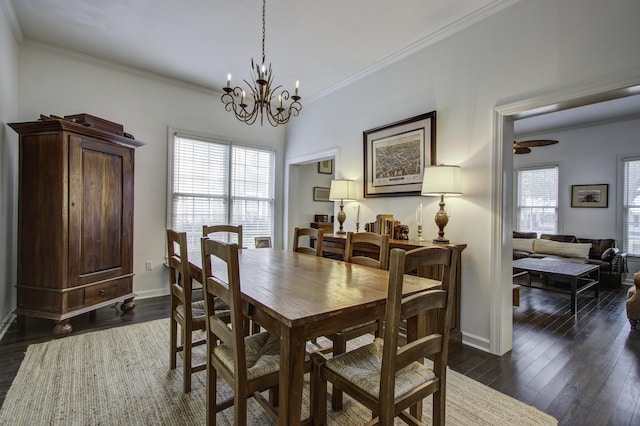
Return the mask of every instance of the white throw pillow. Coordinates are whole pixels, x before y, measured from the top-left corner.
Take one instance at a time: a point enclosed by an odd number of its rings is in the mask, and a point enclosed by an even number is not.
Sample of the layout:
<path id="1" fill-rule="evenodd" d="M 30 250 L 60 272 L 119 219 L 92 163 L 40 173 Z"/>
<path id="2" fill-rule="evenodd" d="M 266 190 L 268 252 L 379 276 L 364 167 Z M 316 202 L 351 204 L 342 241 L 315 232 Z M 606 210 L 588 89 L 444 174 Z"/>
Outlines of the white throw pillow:
<path id="1" fill-rule="evenodd" d="M 535 239 L 518 238 L 514 238 L 513 241 L 513 250 L 522 251 L 532 253 L 534 250 L 534 243 Z"/>
<path id="2" fill-rule="evenodd" d="M 591 245 L 590 243 L 576 243 L 560 242 L 543 239 L 536 239 L 534 243 L 534 253 L 556 255 L 566 257 L 570 257 L 586 259 L 588 256 Z"/>

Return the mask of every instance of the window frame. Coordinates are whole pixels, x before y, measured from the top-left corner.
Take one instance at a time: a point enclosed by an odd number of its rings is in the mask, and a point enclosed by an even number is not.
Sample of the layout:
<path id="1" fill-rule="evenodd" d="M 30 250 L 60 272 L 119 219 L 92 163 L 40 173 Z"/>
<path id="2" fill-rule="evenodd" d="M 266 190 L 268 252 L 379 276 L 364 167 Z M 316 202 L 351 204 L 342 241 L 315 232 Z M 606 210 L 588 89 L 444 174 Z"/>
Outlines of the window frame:
<path id="1" fill-rule="evenodd" d="M 520 186 L 521 172 L 546 169 L 555 169 L 557 173 L 557 180 L 555 214 L 555 230 L 551 231 L 544 231 L 543 233 L 547 233 L 556 234 L 560 233 L 561 225 L 561 207 L 560 203 L 561 199 L 560 188 L 560 166 L 556 162 L 551 164 L 535 165 L 530 165 L 519 167 L 514 170 L 514 219 L 515 223 L 514 230 L 522 232 L 537 232 L 540 236 L 541 232 L 538 230 L 524 230 L 520 228 L 520 203 L 519 190 Z M 539 206 L 542 208 L 550 209 L 555 207 L 545 206 Z M 537 206 L 528 206 L 525 208 L 533 208 Z"/>
<path id="2" fill-rule="evenodd" d="M 176 129 L 168 126 L 167 171 L 167 206 L 166 227 L 173 229 L 174 207 L 174 161 L 175 141 L 177 137 L 229 146 L 227 158 L 228 163 L 227 180 L 227 191 L 225 201 L 227 205 L 225 211 L 227 222 L 236 225 L 244 223 L 232 223 L 231 218 L 233 214 L 233 203 L 237 200 L 254 200 L 269 201 L 271 212 L 270 226 L 271 230 L 270 235 L 259 235 L 263 237 L 268 236 L 273 240 L 275 238 L 276 196 L 276 150 L 272 147 L 232 140 L 226 138 L 208 134 L 185 130 Z M 270 169 L 269 195 L 267 199 L 249 196 L 233 196 L 233 180 L 234 176 L 233 161 L 233 155 L 235 147 L 269 153 Z M 243 229 L 243 245 L 247 248 L 253 248 L 253 237 Z M 197 236 L 198 240 L 201 236 L 201 231 Z"/>
<path id="3" fill-rule="evenodd" d="M 640 251 L 634 253 L 629 245 L 628 236 L 628 209 L 630 208 L 627 202 L 627 187 L 626 172 L 627 164 L 633 162 L 638 162 L 640 165 L 640 158 L 639 154 L 634 156 L 626 156 L 621 158 L 620 187 L 620 193 L 621 223 L 621 250 L 632 257 L 640 257 Z M 633 208 L 640 208 L 640 204 L 633 203 Z M 640 198 L 640 193 L 639 195 L 635 198 Z"/>

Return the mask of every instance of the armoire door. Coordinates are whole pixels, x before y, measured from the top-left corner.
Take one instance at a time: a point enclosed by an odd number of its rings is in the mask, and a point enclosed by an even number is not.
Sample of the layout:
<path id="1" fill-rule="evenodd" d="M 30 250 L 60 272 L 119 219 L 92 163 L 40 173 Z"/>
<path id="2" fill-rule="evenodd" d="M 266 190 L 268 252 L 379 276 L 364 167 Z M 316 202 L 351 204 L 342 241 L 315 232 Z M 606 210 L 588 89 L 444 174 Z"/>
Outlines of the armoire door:
<path id="1" fill-rule="evenodd" d="M 69 278 L 71 287 L 114 279 L 132 273 L 133 185 L 133 166 L 132 149 L 118 145 L 106 143 L 69 133 Z"/>

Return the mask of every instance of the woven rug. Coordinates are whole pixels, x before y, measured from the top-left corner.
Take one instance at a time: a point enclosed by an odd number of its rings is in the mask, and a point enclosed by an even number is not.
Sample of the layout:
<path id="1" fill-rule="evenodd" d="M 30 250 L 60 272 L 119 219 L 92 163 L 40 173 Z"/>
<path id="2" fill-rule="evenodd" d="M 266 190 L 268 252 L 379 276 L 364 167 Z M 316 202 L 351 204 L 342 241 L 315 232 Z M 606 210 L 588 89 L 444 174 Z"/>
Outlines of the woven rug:
<path id="1" fill-rule="evenodd" d="M 29 346 L 25 358 L 0 410 L 0 425 L 203 425 L 205 421 L 205 371 L 193 375 L 192 393 L 182 393 L 182 370 L 180 361 L 177 369 L 170 371 L 168 365 L 169 328 L 167 319 L 159 320 L 68 337 Z M 553 417 L 451 370 L 447 378 L 447 401 L 446 424 L 451 425 L 556 425 L 557 421 Z M 370 412 L 346 396 L 343 411 L 336 413 L 328 408 L 328 423 L 334 425 L 360 425 L 370 418 Z M 270 418 L 254 400 L 249 401 L 249 423 L 253 425 L 273 424 Z M 219 424 L 233 424 L 233 409 L 228 409 L 218 415 Z M 431 398 L 426 398 L 423 421 L 431 423 Z M 308 415 L 308 374 L 305 382 L 303 415 Z M 230 388 L 219 384 L 218 397 L 230 394 Z"/>

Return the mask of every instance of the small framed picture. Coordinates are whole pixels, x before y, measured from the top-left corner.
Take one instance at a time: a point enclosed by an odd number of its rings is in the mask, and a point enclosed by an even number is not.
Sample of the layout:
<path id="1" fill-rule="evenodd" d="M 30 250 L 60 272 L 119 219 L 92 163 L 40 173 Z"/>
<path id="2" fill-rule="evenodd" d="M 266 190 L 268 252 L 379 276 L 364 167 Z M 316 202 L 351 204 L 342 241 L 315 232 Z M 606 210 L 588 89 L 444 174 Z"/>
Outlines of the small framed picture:
<path id="1" fill-rule="evenodd" d="M 258 248 L 271 248 L 271 237 L 255 237 L 255 247 Z"/>
<path id="2" fill-rule="evenodd" d="M 313 190 L 313 200 L 316 201 L 326 202 L 330 202 L 329 196 L 330 190 L 330 188 L 326 187 L 314 187 Z"/>
<path id="3" fill-rule="evenodd" d="M 594 208 L 608 208 L 608 184 L 595 184 L 593 185 L 572 185 L 571 190 L 571 207 Z"/>
<path id="4" fill-rule="evenodd" d="M 323 174 L 333 174 L 333 161 L 334 160 L 330 159 L 329 160 L 325 160 L 318 162 L 318 173 Z"/>
<path id="5" fill-rule="evenodd" d="M 314 222 L 319 223 L 327 223 L 328 221 L 328 215 L 324 214 L 318 214 L 314 215 Z"/>

